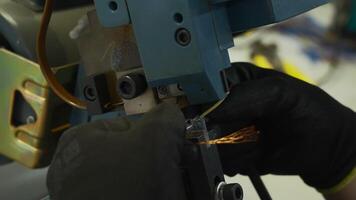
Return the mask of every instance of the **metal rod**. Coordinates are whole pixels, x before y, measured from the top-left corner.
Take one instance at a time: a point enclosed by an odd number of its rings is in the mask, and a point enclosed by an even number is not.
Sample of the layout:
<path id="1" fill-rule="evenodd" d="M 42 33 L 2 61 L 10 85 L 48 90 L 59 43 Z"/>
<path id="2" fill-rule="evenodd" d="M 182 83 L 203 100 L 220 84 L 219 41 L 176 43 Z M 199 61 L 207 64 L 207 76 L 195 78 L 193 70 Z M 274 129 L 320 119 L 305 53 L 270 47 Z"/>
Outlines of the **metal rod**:
<path id="1" fill-rule="evenodd" d="M 254 168 L 253 170 L 251 170 L 249 174 L 249 178 L 251 181 L 253 185 L 261 200 L 272 200 L 272 199 L 267 189 L 260 176 Z"/>

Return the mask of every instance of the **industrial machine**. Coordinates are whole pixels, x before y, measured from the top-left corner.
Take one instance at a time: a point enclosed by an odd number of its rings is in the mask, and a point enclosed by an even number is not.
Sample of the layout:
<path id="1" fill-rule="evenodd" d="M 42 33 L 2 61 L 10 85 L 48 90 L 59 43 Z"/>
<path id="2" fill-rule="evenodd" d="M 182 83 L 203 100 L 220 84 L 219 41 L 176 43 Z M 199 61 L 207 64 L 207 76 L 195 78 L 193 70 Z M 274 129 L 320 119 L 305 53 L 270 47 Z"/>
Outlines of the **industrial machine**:
<path id="1" fill-rule="evenodd" d="M 0 106 L 3 119 L 0 125 L 0 153 L 9 158 L 31 168 L 45 167 L 49 164 L 58 139 L 63 131 L 72 126 L 89 121 L 123 115 L 138 115 L 146 112 L 161 102 L 167 101 L 176 103 L 189 111 L 187 115 L 187 138 L 192 142 L 186 149 L 198 148 L 197 155 L 193 156 L 189 154 L 183 167 L 187 173 L 186 180 L 191 185 L 189 195 L 192 200 L 213 199 L 243 199 L 241 187 L 237 184 L 225 184 L 216 147 L 211 141 L 218 140 L 220 134 L 205 125 L 204 114 L 200 115 L 200 109 L 218 106 L 228 94 L 232 83 L 229 77 L 230 62 L 228 49 L 234 46 L 232 35 L 257 27 L 285 20 L 327 2 L 327 0 L 149 0 L 95 0 L 94 5 L 88 0 L 69 1 L 35 0 L 0 0 L 0 46 L 5 47 L 0 50 L 1 79 L 0 88 L 1 93 Z M 254 178 L 262 199 L 269 199 L 258 179 Z M 247 135 L 246 140 L 251 139 L 250 134 L 257 131 L 252 128 L 243 131 Z M 37 31 L 37 57 L 35 47 Z"/>

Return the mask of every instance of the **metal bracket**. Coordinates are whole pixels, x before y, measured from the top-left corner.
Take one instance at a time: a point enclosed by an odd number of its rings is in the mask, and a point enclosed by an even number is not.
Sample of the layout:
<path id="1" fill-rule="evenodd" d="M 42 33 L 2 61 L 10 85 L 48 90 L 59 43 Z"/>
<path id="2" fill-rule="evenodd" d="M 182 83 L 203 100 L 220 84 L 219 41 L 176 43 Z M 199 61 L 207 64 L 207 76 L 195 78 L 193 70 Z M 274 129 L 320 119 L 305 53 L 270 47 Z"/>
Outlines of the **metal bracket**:
<path id="1" fill-rule="evenodd" d="M 218 151 L 216 145 L 211 145 L 207 143 L 209 140 L 214 138 L 214 131 L 208 132 L 204 119 L 198 118 L 187 121 L 187 138 L 191 143 L 186 144 L 183 159 L 183 167 L 187 196 L 189 200 L 243 200 L 243 192 L 241 186 L 238 184 L 226 184 L 225 181 Z M 208 144 L 201 144 L 206 143 Z"/>
<path id="2" fill-rule="evenodd" d="M 52 159 L 52 155 L 55 149 L 57 140 L 61 132 L 71 126 L 68 122 L 71 108 L 65 104 L 52 94 L 37 64 L 4 49 L 0 49 L 0 63 L 2 76 L 1 77 L 0 92 L 3 96 L 0 100 L 1 119 L 0 124 L 0 153 L 28 167 L 33 168 L 42 167 L 48 165 Z M 76 69 L 76 65 L 75 64 L 57 68 L 55 71 L 56 75 L 61 82 L 67 86 L 72 87 L 71 82 L 75 79 Z M 54 118 L 54 114 L 61 116 Z"/>

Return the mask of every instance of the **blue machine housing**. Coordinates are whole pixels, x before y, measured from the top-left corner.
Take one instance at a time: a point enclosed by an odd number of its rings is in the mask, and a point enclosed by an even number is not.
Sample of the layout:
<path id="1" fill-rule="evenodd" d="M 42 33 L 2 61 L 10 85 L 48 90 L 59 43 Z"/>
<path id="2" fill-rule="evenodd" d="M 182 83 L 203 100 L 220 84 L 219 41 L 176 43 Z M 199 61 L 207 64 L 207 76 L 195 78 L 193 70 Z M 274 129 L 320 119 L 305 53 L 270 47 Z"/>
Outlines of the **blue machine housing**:
<path id="1" fill-rule="evenodd" d="M 148 83 L 153 87 L 164 86 L 171 84 L 179 84 L 187 95 L 191 104 L 197 104 L 211 102 L 224 98 L 227 93 L 221 73 L 223 69 L 230 67 L 230 62 L 228 51 L 233 45 L 232 33 L 243 31 L 247 29 L 284 20 L 288 18 L 299 14 L 327 2 L 326 0 L 218 0 L 95 0 L 95 4 L 99 18 L 104 27 L 113 27 L 132 24 L 138 45 L 141 58 Z M 176 32 L 183 29 L 190 33 L 190 44 L 182 46 L 176 42 Z M 174 19 L 178 15 L 180 19 Z"/>

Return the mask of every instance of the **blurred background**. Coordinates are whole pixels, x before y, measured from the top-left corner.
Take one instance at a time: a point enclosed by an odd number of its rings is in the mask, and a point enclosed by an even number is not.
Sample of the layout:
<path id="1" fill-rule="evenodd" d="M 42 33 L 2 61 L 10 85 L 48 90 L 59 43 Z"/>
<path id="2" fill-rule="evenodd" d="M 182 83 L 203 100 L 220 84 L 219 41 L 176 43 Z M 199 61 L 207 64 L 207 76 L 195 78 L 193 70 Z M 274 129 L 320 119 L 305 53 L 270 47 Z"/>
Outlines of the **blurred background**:
<path id="1" fill-rule="evenodd" d="M 351 108 L 356 111 L 356 1 L 343 0 L 339 0 L 315 9 L 307 13 L 279 24 L 260 28 L 256 30 L 240 35 L 235 38 L 235 47 L 231 49 L 230 54 L 233 61 L 240 61 L 252 62 L 260 66 L 267 68 L 273 68 L 319 86 L 343 104 Z M 263 179 L 273 199 L 280 199 L 297 200 L 301 199 L 312 200 L 319 200 L 324 199 L 316 190 L 305 185 L 299 177 L 291 177 L 267 175 Z M 228 181 L 241 183 L 244 189 L 246 199 L 259 199 L 255 191 L 247 177 L 238 176 L 231 178 L 227 177 Z"/>

